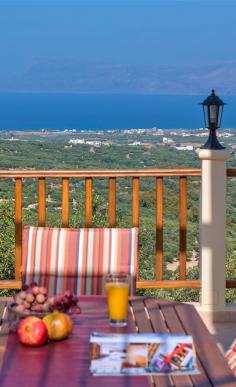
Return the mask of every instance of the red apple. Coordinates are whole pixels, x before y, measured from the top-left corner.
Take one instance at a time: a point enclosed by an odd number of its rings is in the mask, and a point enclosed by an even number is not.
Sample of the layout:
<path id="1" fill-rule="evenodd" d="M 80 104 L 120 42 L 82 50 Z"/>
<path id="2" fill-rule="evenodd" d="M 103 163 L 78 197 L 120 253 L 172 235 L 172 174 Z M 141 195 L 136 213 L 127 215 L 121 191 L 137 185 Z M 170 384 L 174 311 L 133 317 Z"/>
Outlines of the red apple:
<path id="1" fill-rule="evenodd" d="M 18 328 L 18 332 L 17 330 L 19 340 L 21 343 L 27 346 L 40 346 L 46 343 L 48 336 L 46 324 L 45 325 L 44 321 L 37 317 L 33 316 L 29 316 L 21 321 Z"/>

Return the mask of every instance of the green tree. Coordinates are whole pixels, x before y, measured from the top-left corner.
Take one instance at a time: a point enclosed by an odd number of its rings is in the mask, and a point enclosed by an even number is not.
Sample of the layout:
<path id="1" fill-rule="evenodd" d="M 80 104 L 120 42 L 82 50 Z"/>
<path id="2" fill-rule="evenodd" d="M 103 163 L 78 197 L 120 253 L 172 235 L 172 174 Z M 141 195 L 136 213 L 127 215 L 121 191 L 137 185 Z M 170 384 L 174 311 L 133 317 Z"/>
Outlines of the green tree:
<path id="1" fill-rule="evenodd" d="M 0 220 L 1 218 L 0 227 L 0 279 L 3 280 L 10 279 L 14 278 L 14 267 L 15 257 L 14 240 L 15 242 L 14 233 L 14 206 L 13 201 L 3 200 L 0 205 Z M 0 295 L 6 295 L 11 293 L 6 290 L 1 290 Z"/>

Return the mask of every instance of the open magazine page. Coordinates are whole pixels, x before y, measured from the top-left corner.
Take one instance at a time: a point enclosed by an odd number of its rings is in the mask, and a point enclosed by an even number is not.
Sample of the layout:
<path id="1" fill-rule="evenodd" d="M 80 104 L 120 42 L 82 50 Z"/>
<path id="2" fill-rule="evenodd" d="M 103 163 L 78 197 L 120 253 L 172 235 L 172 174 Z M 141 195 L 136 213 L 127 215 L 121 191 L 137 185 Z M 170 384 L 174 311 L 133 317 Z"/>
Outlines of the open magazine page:
<path id="1" fill-rule="evenodd" d="M 93 374 L 100 375 L 108 374 L 117 375 L 138 374 L 142 375 L 147 374 L 194 374 L 199 373 L 197 368 L 196 357 L 192 336 L 169 334 L 106 334 L 93 332 L 90 337 L 90 369 Z"/>

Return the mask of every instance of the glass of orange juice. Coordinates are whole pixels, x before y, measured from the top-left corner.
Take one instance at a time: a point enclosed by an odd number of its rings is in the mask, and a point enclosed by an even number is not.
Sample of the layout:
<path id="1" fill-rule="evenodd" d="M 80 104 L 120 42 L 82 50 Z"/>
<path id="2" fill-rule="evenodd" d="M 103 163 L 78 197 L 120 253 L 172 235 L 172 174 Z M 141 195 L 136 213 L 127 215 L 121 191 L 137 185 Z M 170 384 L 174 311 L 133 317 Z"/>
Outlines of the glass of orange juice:
<path id="1" fill-rule="evenodd" d="M 111 326 L 120 327 L 126 326 L 127 324 L 128 299 L 129 293 L 129 274 L 106 274 L 106 281 L 105 285 L 108 307 L 110 323 Z"/>

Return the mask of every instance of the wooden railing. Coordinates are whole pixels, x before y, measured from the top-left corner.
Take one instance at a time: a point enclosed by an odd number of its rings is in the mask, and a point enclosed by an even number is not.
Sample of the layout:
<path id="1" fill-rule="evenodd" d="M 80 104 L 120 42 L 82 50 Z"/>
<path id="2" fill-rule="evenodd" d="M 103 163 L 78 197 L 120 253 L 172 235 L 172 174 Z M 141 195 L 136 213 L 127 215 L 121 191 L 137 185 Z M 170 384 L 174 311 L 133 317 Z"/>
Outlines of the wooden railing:
<path id="1" fill-rule="evenodd" d="M 70 178 L 85 179 L 85 227 L 93 227 L 92 219 L 93 199 L 93 179 L 102 178 L 108 178 L 108 221 L 109 227 L 116 227 L 116 206 L 117 178 L 132 178 L 132 223 L 134 227 L 139 227 L 140 209 L 139 203 L 140 189 L 140 179 L 150 177 L 155 178 L 156 182 L 156 247 L 155 270 L 155 280 L 137 280 L 137 288 L 201 288 L 200 280 L 188 280 L 186 274 L 187 248 L 186 244 L 187 226 L 187 177 L 201 177 L 201 169 L 144 169 L 140 170 L 55 170 L 46 171 L 34 170 L 0 171 L 0 179 L 14 179 L 15 183 L 15 280 L 10 280 L 0 281 L 0 288 L 8 288 L 15 289 L 21 287 L 21 276 L 20 272 L 22 248 L 22 206 L 23 196 L 22 191 L 23 179 L 38 179 L 38 226 L 46 226 L 46 180 L 49 178 L 62 178 L 61 218 L 61 227 L 69 227 L 69 215 Z M 164 199 L 163 188 L 164 185 L 163 180 L 169 177 L 179 177 L 179 280 L 164 280 L 163 275 L 164 262 L 163 253 L 163 203 Z M 226 281 L 226 287 L 236 287 L 235 281 Z M 228 176 L 236 176 L 236 170 L 228 170 Z"/>

